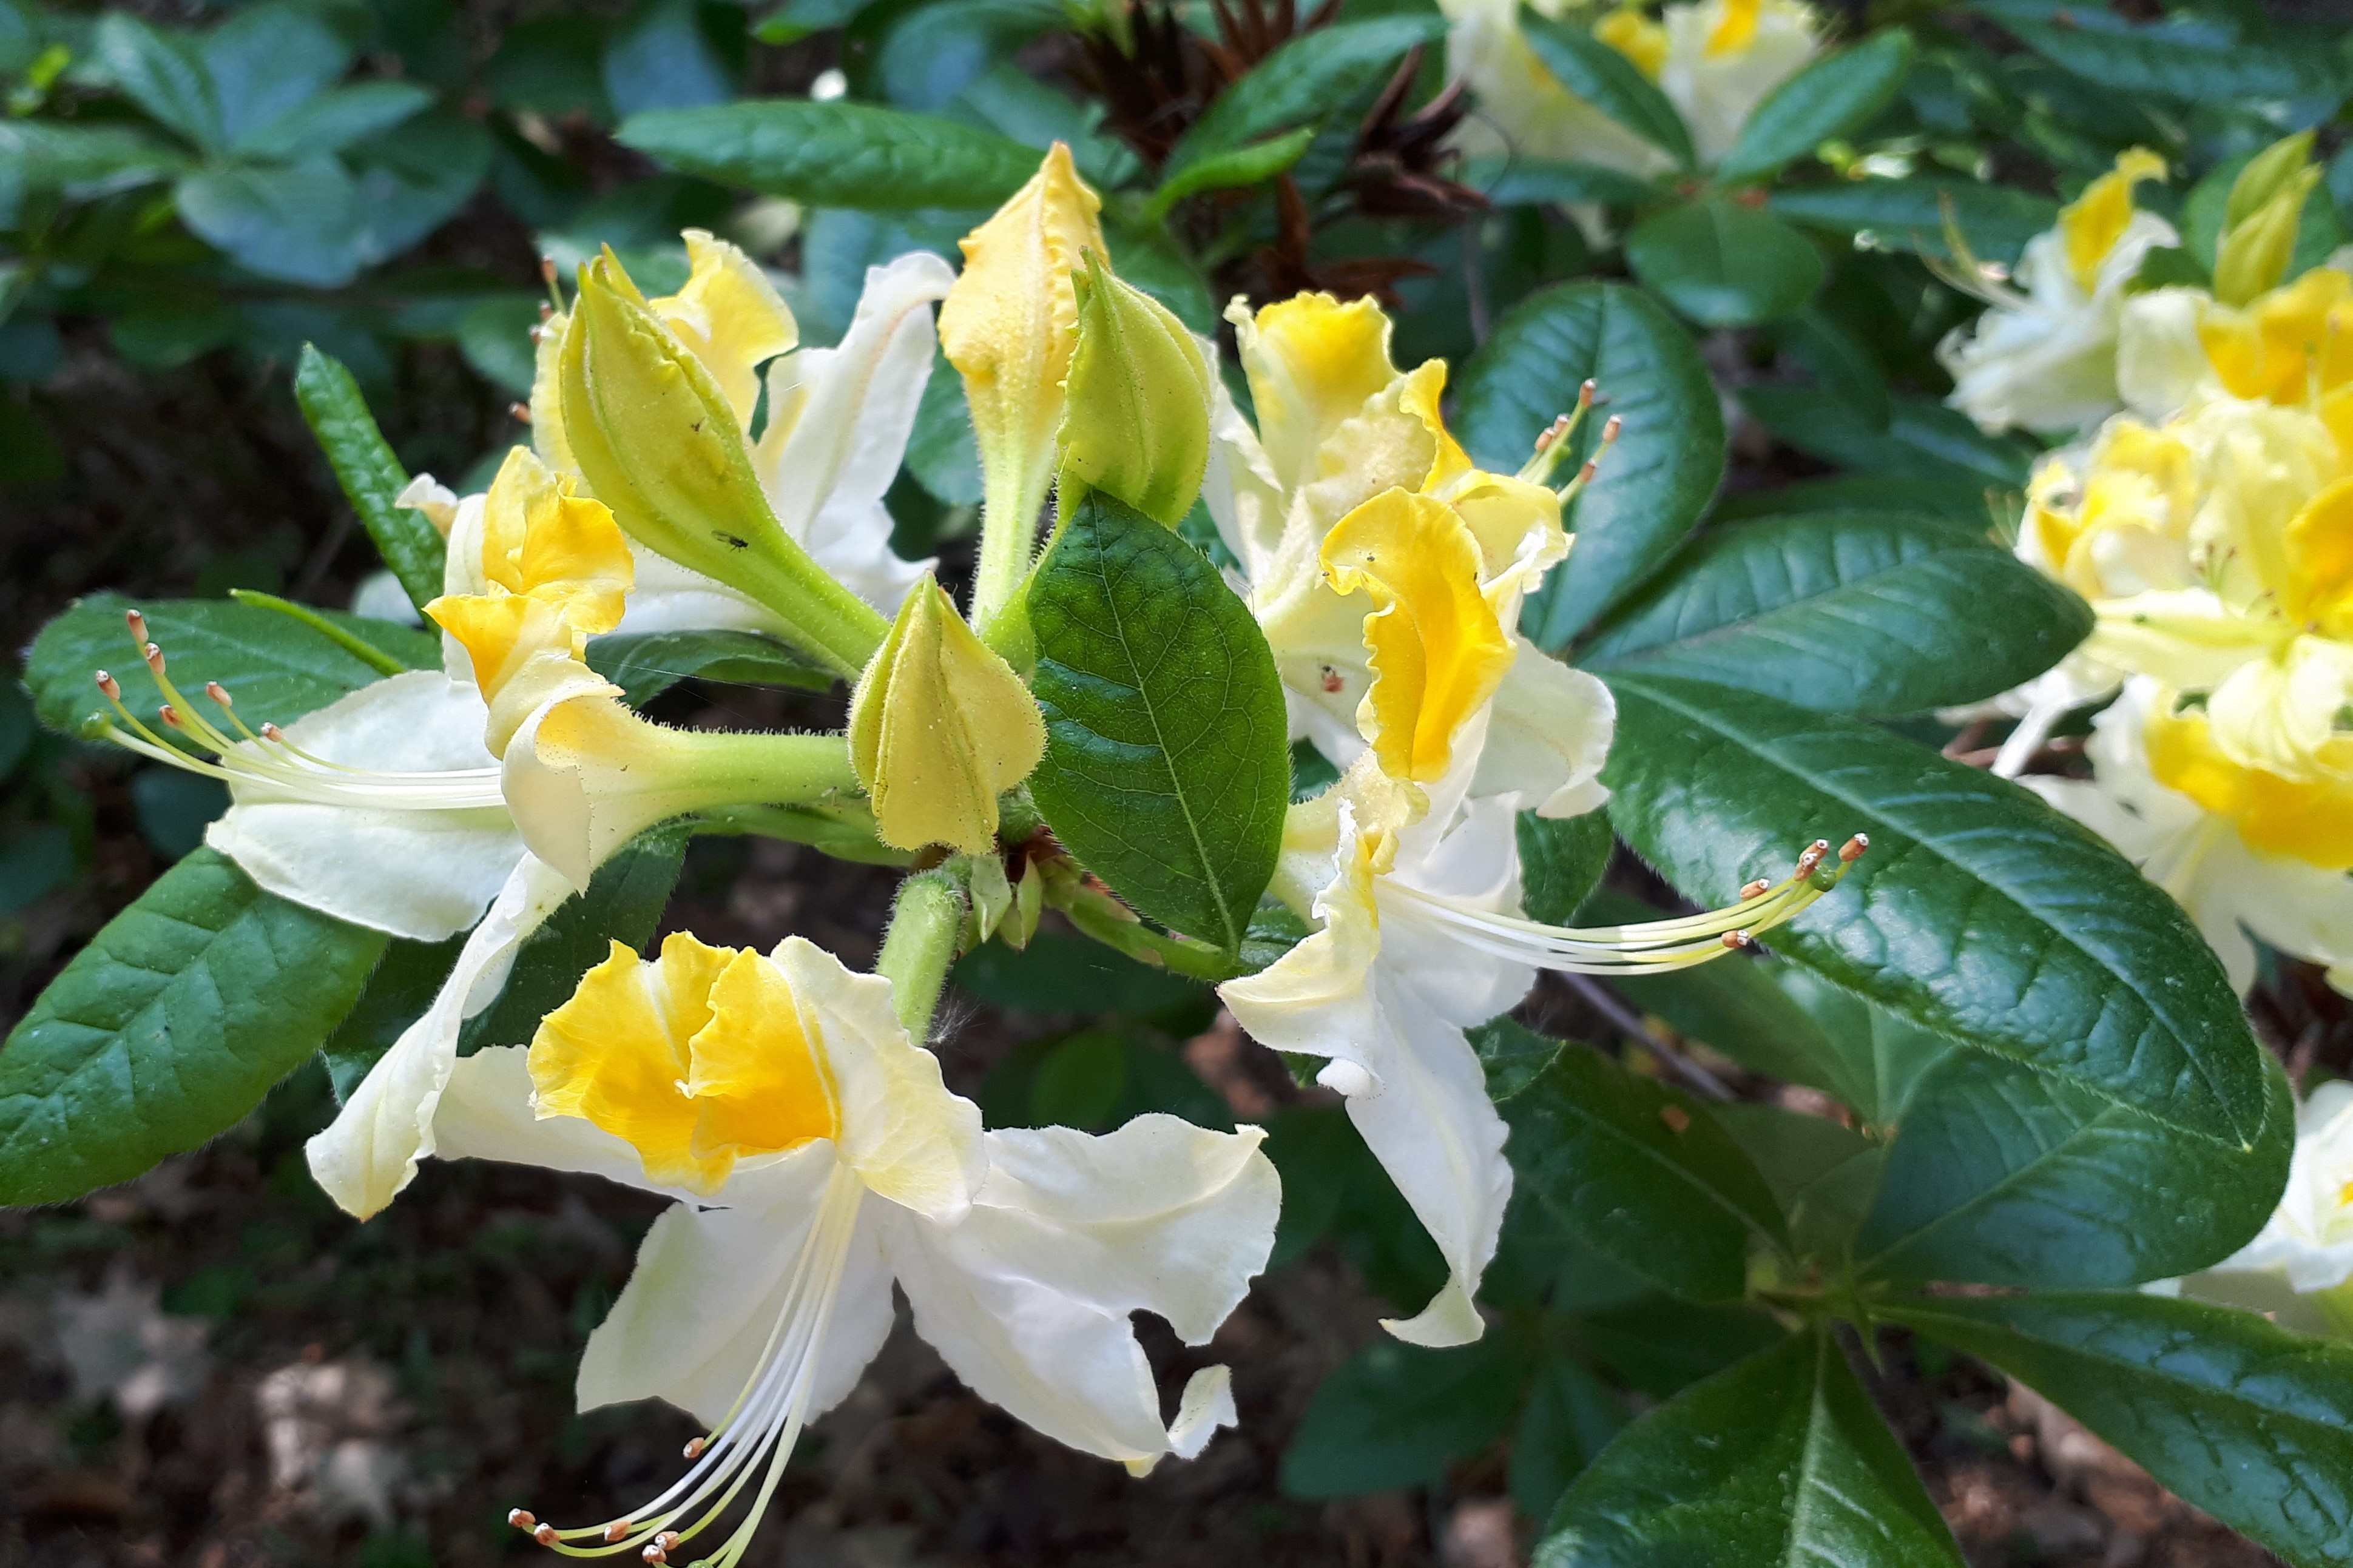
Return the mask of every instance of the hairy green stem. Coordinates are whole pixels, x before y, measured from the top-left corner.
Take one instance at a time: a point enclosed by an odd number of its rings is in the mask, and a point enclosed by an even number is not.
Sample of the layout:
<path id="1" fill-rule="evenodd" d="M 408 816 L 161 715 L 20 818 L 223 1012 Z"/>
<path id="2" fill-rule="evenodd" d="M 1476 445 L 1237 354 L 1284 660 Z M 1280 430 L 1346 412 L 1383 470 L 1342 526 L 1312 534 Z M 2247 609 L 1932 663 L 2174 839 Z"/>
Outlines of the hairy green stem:
<path id="1" fill-rule="evenodd" d="M 875 970 L 892 984 L 895 1010 L 902 1026 L 918 1040 L 924 1038 L 965 925 L 965 898 L 955 877 L 942 869 L 913 875 L 902 884 Z"/>

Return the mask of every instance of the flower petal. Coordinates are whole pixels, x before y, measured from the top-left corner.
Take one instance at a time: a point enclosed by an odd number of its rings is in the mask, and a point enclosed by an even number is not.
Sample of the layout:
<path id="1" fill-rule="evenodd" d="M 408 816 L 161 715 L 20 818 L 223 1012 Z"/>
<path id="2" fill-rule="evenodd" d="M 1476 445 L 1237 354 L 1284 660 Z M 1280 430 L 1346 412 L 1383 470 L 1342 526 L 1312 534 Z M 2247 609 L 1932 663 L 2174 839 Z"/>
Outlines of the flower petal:
<path id="1" fill-rule="evenodd" d="M 1202 1129 L 1172 1115 L 1139 1116 L 1112 1133 L 1097 1136 L 1061 1127 L 989 1132 L 986 1136 L 988 1177 L 958 1232 L 962 1245 L 980 1250 L 1011 1271 L 1081 1303 L 1118 1316 L 1141 1308 L 1158 1313 L 1190 1344 L 1204 1344 L 1247 1293 L 1250 1279 L 1266 1266 L 1280 1202 L 1280 1178 L 1259 1148 L 1265 1133 L 1256 1126 L 1229 1134 Z"/>
<path id="2" fill-rule="evenodd" d="M 1598 780 L 1615 733 L 1615 703 L 1608 687 L 1596 678 L 1543 652 L 1524 637 L 1516 637 L 1518 654 L 1495 693 L 1484 745 L 1470 790 L 1474 796 L 1511 795 L 1519 809 L 1533 807 L 1542 817 L 1559 818 L 1579 816 L 1606 803 L 1609 793 Z"/>
<path id="3" fill-rule="evenodd" d="M 689 1196 L 684 1193 L 649 1183 L 639 1156 L 628 1143 L 577 1117 L 536 1115 L 525 1047 L 491 1047 L 457 1062 L 433 1116 L 434 1156 L 443 1159 L 478 1158 L 596 1175 L 635 1187 Z"/>
<path id="4" fill-rule="evenodd" d="M 659 1217 L 643 1240 L 629 1283 L 586 1346 L 575 1386 L 579 1409 L 659 1396 L 714 1427 L 727 1415 L 758 1367 L 789 1300 L 795 1270 L 836 1160 L 831 1145 L 818 1142 L 731 1180 L 723 1209 L 680 1204 Z M 845 1397 L 888 1335 L 894 1318 L 890 1273 L 875 1241 L 882 1206 L 869 1201 L 860 1215 L 834 1299 L 807 1415 L 815 1416 Z"/>
<path id="5" fill-rule="evenodd" d="M 501 987 L 520 945 L 573 890 L 559 872 L 525 855 L 463 947 L 450 974 L 427 1012 L 409 1026 L 370 1070 L 331 1125 L 310 1141 L 306 1148 L 312 1175 L 341 1207 L 363 1219 L 381 1210 L 413 1179 L 418 1160 L 435 1152 L 433 1123 L 438 1101 L 456 1063 L 459 1030 L 465 1018 L 491 1004 Z"/>

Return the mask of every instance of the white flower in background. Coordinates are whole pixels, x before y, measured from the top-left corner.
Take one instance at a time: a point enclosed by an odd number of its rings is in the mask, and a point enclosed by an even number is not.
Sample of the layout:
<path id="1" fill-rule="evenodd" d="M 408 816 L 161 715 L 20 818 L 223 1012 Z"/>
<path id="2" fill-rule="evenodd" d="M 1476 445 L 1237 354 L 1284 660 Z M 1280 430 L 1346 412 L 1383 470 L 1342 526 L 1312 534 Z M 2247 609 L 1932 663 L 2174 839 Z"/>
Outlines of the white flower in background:
<path id="1" fill-rule="evenodd" d="M 1795 0 L 1700 0 L 1695 4 L 1670 4 L 1654 22 L 1636 5 L 1622 5 L 1592 23 L 1593 35 L 1626 57 L 1659 87 L 1688 125 L 1701 164 L 1711 166 L 1732 149 L 1751 113 L 1771 90 L 1809 63 L 1820 47 L 1820 21 L 1812 8 Z M 1504 150 L 1525 156 L 1587 161 L 1648 177 L 1672 170 L 1672 159 L 1570 91 L 1541 63 L 1519 30 L 1517 0 L 1444 0 L 1450 20 L 1450 74 L 1468 81 L 1479 99 L 1479 114 L 1465 125 L 1463 142 L 1472 151 Z M 1557 18 L 1567 8 L 1565 0 L 1536 0 L 1537 10 Z"/>
<path id="2" fill-rule="evenodd" d="M 1538 969 L 1594 973 L 1658 972 L 1718 958 L 1819 899 L 1863 846 L 1857 840 L 1833 863 L 1817 844 L 1785 884 L 1752 883 L 1731 909 L 1640 926 L 1583 931 L 1546 926 L 1523 918 L 1515 816 L 1530 802 L 1557 808 L 1560 794 L 1511 767 L 1493 789 L 1488 755 L 1512 673 L 1529 662 L 1553 663 L 1508 632 L 1523 594 L 1559 553 L 1556 509 L 1461 506 L 1393 486 L 1354 506 L 1324 533 L 1316 554 L 1335 642 L 1352 621 L 1360 667 L 1371 676 L 1354 713 L 1363 749 L 1335 787 L 1290 811 L 1273 892 L 1319 928 L 1263 972 L 1224 984 L 1219 994 L 1242 1026 L 1269 1047 L 1328 1058 L 1318 1081 L 1345 1096 L 1351 1120 L 1434 1240 L 1449 1266 L 1449 1283 L 1418 1316 L 1384 1324 L 1398 1338 L 1433 1347 L 1467 1342 L 1484 1331 L 1472 1298 L 1495 1247 L 1512 1183 L 1504 1130 L 1464 1030 L 1505 1012 L 1527 992 Z M 1271 462 L 1314 432 L 1287 426 L 1273 400 L 1261 401 Z M 1368 415 L 1343 427 L 1378 429 L 1395 422 Z M 1588 777 L 1581 811 L 1602 798 Z M 1324 483 L 1353 482 L 1335 464 Z"/>
<path id="3" fill-rule="evenodd" d="M 1437 360 L 1401 374 L 1389 361 L 1390 321 L 1369 300 L 1342 305 L 1326 294 L 1304 294 L 1250 313 L 1239 304 L 1230 309 L 1258 419 L 1255 432 L 1214 382 L 1213 443 L 1203 498 L 1248 579 L 1242 592 L 1267 637 L 1283 682 L 1293 738 L 1307 738 L 1337 766 L 1345 767 L 1366 748 L 1357 714 L 1373 685 L 1377 652 L 1367 641 L 1364 604 L 1346 601 L 1326 580 L 1322 554 L 1331 529 L 1360 506 L 1377 501 L 1392 524 L 1467 542 L 1487 606 L 1478 613 L 1496 628 L 1514 628 L 1521 599 L 1567 551 L 1558 494 L 1535 479 L 1477 471 L 1439 416 L 1446 367 Z M 1614 703 L 1599 680 L 1542 654 L 1514 630 L 1476 655 L 1500 670 L 1474 794 L 1514 794 L 1547 816 L 1579 816 L 1607 799 L 1597 779 L 1614 729 Z"/>
<path id="4" fill-rule="evenodd" d="M 2179 1294 L 2262 1312 L 2284 1327 L 2305 1332 L 2353 1338 L 2353 1084 L 2337 1079 L 2317 1086 L 2297 1109 L 2295 1142 L 2287 1182 L 2276 1209 L 2256 1237 L 2234 1256 L 2199 1274 L 2147 1287 L 2154 1293 Z"/>
<path id="5" fill-rule="evenodd" d="M 738 248 L 697 229 L 684 235 L 693 275 L 677 294 L 648 300 L 649 307 L 711 372 L 733 408 L 764 492 L 778 521 L 823 569 L 887 615 L 934 561 L 904 561 L 890 550 L 892 521 L 881 500 L 898 471 L 934 363 L 935 337 L 930 308 L 955 281 L 952 269 L 938 257 L 919 251 L 870 269 L 850 328 L 836 348 L 801 347 L 797 322 L 762 269 Z M 787 635 L 777 616 L 733 587 L 674 563 L 632 542 L 638 576 L 621 632 L 729 627 Z M 544 323 L 532 405 L 533 440 L 541 457 L 560 473 L 577 473 L 565 434 L 554 360 L 568 316 Z M 765 418 L 755 442 L 751 434 L 765 379 Z M 466 523 L 460 510 L 453 538 Z"/>
<path id="6" fill-rule="evenodd" d="M 2244 993 L 2258 978 L 2253 937 L 2282 952 L 2328 966 L 2331 983 L 2353 994 L 2353 737 L 2336 742 L 2340 773 L 2303 781 L 2242 766 L 2221 752 L 2202 712 L 2169 712 L 2170 700 L 2157 681 L 2137 677 L 2094 722 L 2091 781 L 2032 775 L 2020 781 L 2101 835 L 2181 904 L 2221 960 L 2234 986 Z"/>
<path id="7" fill-rule="evenodd" d="M 617 944 L 527 1048 L 490 1048 L 460 1062 L 437 1114 L 438 1152 L 596 1173 L 681 1198 L 647 1234 L 631 1282 L 589 1342 L 578 1376 L 580 1407 L 661 1396 L 710 1424 L 676 1485 L 612 1522 L 563 1530 L 518 1510 L 512 1521 L 565 1552 L 667 1559 L 754 1488 L 742 1525 L 694 1559 L 722 1568 L 741 1559 L 806 1423 L 846 1397 L 892 1328 L 893 1279 L 912 1303 L 916 1327 L 970 1387 L 1050 1437 L 1145 1472 L 1167 1453 L 1191 1458 L 1235 1415 L 1223 1366 L 1195 1373 L 1169 1423 L 1129 1315 L 1151 1310 L 1193 1345 L 1207 1342 L 1270 1255 L 1280 1186 L 1255 1128 L 1228 1135 L 1151 1114 L 1100 1138 L 1061 1128 L 984 1133 L 977 1108 L 944 1088 L 936 1058 L 913 1042 L 894 1015 L 889 981 L 854 973 L 799 937 L 768 955 L 710 947 L 680 933 L 646 963 Z"/>
<path id="8" fill-rule="evenodd" d="M 1948 401 L 1989 433 L 2021 427 L 2051 434 L 2077 431 L 2115 412 L 2119 406 L 2118 341 L 2128 286 L 2149 249 L 2177 243 L 2176 232 L 2163 218 L 2134 209 L 2133 185 L 2166 177 L 2165 161 L 2143 149 L 2119 154 L 2114 171 L 2093 181 L 2079 198 L 2062 209 L 2056 227 L 2028 241 L 2016 273 L 2017 289 L 1999 284 L 1965 257 L 1957 283 L 1983 298 L 1989 307 L 1975 323 L 1957 328 L 1937 346 L 1937 358 L 1956 382 Z"/>

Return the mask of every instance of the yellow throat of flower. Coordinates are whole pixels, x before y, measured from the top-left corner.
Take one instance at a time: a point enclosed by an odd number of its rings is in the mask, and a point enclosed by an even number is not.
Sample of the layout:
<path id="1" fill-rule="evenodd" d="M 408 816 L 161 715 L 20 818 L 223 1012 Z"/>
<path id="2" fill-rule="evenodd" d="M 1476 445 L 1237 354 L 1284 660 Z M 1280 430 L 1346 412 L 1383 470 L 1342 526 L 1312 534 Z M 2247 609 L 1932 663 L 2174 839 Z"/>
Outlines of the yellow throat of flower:
<path id="1" fill-rule="evenodd" d="M 1756 38 L 1764 0 L 1725 0 L 1722 16 L 1711 30 L 1704 51 L 1710 59 L 1745 52 Z"/>
<path id="2" fill-rule="evenodd" d="M 2307 779 L 2293 779 L 2232 760 L 2216 743 L 2205 713 L 2193 711 L 2176 714 L 2152 711 L 2146 724 L 2146 749 L 2151 773 L 2162 784 L 2191 798 L 2207 810 L 2230 820 L 2251 848 L 2298 859 L 2332 870 L 2353 868 L 2353 735 L 2327 742 L 2321 761 L 2329 771 Z"/>
<path id="3" fill-rule="evenodd" d="M 2215 303 L 2199 318 L 2199 338 L 2221 384 L 2234 396 L 2313 408 L 2331 426 L 2342 446 L 2353 436 L 2353 275 L 2325 266 L 2265 293 L 2239 310 Z"/>
<path id="4" fill-rule="evenodd" d="M 1624 5 L 1593 24 L 1593 35 L 1632 62 L 1646 77 L 1654 81 L 1660 77 L 1671 48 L 1666 30 L 1635 5 Z M 1757 0 L 1734 0 L 1715 32 L 1722 33 L 1734 20 L 1734 11 L 1746 9 L 1747 30 L 1736 47 L 1743 47 L 1754 31 L 1758 5 Z M 1712 33 L 1710 52 L 1715 53 Z"/>
<path id="5" fill-rule="evenodd" d="M 2133 188 L 2142 181 L 2166 179 L 2168 168 L 2161 156 L 2137 146 L 2119 154 L 2112 172 L 2093 181 L 2076 200 L 2061 210 L 2058 225 L 2071 274 L 2085 293 L 2096 288 L 2099 271 L 2134 216 Z"/>
<path id="6" fill-rule="evenodd" d="M 527 1055 L 538 1116 L 575 1116 L 628 1142 L 637 1151 L 650 1181 L 709 1194 L 723 1184 L 739 1159 L 783 1152 L 838 1132 L 837 1098 L 789 983 L 780 967 L 754 951 L 709 947 L 683 931 L 666 938 L 658 958 L 646 962 L 616 942 L 607 961 L 586 973 L 573 997 L 544 1018 Z"/>

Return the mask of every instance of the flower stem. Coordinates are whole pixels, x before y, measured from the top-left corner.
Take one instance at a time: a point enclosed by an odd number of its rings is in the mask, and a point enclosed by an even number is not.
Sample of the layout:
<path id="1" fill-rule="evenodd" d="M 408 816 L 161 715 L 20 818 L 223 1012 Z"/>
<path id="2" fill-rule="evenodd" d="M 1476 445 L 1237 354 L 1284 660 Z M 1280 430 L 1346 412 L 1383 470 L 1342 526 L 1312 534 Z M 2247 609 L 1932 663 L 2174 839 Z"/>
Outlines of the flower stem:
<path id="1" fill-rule="evenodd" d="M 902 884 L 875 971 L 892 982 L 895 1008 L 902 1025 L 919 1041 L 925 1036 L 962 931 L 965 913 L 964 894 L 954 877 L 939 869 L 913 875 Z"/>

